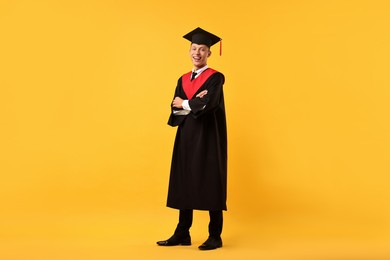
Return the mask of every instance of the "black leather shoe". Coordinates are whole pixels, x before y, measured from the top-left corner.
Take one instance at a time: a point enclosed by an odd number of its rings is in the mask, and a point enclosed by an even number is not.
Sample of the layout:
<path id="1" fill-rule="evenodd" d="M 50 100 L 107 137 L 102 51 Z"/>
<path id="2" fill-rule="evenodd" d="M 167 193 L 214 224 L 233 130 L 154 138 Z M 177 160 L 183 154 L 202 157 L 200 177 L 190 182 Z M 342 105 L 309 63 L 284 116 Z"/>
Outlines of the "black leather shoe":
<path id="1" fill-rule="evenodd" d="M 172 237 L 167 240 L 161 241 L 159 241 L 158 240 L 157 245 L 162 246 L 175 246 L 180 245 L 187 246 L 191 245 L 191 239 L 190 235 L 184 236 L 185 237 L 180 237 L 176 235 L 173 235 Z"/>
<path id="2" fill-rule="evenodd" d="M 222 247 L 222 242 L 221 238 L 209 237 L 202 245 L 198 247 L 201 250 L 211 250 L 216 249 Z"/>

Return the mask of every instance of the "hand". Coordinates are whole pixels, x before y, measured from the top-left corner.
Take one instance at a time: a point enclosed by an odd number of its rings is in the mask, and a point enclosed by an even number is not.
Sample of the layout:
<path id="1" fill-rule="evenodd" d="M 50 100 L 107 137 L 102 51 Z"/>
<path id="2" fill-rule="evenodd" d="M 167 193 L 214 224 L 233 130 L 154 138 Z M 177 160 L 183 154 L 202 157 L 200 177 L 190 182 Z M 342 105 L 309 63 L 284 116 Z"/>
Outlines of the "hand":
<path id="1" fill-rule="evenodd" d="M 197 93 L 196 97 L 203 98 L 203 96 L 204 96 L 209 92 L 206 90 L 201 91 L 198 95 Z"/>
<path id="2" fill-rule="evenodd" d="M 172 106 L 178 108 L 182 108 L 183 99 L 179 98 L 180 97 L 175 97 L 172 103 Z"/>

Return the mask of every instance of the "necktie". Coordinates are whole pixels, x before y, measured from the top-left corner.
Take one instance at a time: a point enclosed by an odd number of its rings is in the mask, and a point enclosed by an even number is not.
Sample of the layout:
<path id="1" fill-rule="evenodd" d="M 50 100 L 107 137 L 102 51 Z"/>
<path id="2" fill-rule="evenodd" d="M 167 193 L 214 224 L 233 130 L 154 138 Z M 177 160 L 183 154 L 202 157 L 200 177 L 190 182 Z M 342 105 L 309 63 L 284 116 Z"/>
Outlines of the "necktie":
<path id="1" fill-rule="evenodd" d="M 192 72 L 191 79 L 190 79 L 192 82 L 193 78 L 194 80 L 197 74 L 196 72 Z"/>

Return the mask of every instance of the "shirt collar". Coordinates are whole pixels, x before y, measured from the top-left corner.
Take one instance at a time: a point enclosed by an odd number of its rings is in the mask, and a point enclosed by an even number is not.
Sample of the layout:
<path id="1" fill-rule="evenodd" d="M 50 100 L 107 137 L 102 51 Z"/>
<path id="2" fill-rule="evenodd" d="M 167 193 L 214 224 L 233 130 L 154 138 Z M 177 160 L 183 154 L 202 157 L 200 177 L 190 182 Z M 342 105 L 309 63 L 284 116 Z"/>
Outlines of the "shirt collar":
<path id="1" fill-rule="evenodd" d="M 208 69 L 208 65 L 206 64 L 205 66 L 195 71 L 194 67 L 192 70 L 192 72 L 193 72 L 197 73 L 195 78 L 198 76 L 207 69 Z"/>

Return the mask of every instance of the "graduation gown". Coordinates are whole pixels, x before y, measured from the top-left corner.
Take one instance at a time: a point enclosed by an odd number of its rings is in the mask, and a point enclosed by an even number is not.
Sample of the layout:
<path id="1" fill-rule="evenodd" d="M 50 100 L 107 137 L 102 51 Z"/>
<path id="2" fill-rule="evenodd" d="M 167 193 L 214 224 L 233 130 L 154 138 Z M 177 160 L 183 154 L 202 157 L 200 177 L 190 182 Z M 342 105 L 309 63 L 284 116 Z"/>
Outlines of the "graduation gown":
<path id="1" fill-rule="evenodd" d="M 174 113 L 177 108 L 172 108 L 168 123 L 170 126 L 178 126 L 174 146 L 172 160 L 168 193 L 167 206 L 172 208 L 181 209 L 214 210 L 227 210 L 226 204 L 227 182 L 227 138 L 226 121 L 223 90 L 224 76 L 225 75 L 209 68 L 192 81 L 190 81 L 191 72 L 183 75 L 178 81 L 174 97 L 179 97 L 183 99 L 188 99 L 192 111 L 186 115 L 178 115 Z M 208 94 L 201 98 L 195 96 L 203 90 L 208 90 Z"/>

